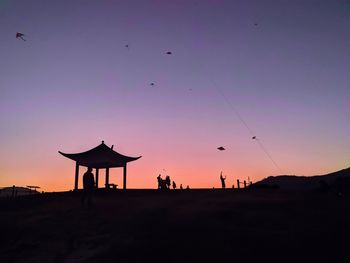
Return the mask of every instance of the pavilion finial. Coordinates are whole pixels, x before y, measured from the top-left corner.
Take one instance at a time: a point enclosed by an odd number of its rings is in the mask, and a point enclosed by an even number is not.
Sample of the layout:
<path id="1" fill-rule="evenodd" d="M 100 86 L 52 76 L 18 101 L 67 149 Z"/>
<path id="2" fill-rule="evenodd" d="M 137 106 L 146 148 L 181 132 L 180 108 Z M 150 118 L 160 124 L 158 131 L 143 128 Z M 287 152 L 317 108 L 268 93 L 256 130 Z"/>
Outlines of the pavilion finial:
<path id="1" fill-rule="evenodd" d="M 102 144 L 104 144 L 104 140 L 102 140 Z"/>

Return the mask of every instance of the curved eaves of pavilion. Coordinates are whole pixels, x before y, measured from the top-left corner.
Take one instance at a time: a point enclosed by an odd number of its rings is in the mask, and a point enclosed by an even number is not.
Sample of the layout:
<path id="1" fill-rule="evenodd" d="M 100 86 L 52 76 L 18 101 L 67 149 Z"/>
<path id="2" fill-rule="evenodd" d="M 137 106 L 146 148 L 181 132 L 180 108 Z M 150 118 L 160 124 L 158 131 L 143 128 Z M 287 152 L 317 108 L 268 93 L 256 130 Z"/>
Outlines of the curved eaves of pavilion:
<path id="1" fill-rule="evenodd" d="M 113 146 L 109 148 L 102 140 L 102 143 L 96 147 L 84 152 L 78 153 L 64 153 L 59 151 L 60 154 L 76 162 L 75 183 L 74 190 L 78 189 L 79 166 L 91 167 L 96 169 L 96 187 L 98 187 L 98 181 L 99 169 L 106 169 L 106 188 L 110 187 L 109 186 L 109 168 L 123 167 L 124 172 L 123 175 L 123 189 L 126 189 L 126 167 L 128 162 L 132 162 L 142 157 L 132 157 L 123 155 L 113 150 Z"/>

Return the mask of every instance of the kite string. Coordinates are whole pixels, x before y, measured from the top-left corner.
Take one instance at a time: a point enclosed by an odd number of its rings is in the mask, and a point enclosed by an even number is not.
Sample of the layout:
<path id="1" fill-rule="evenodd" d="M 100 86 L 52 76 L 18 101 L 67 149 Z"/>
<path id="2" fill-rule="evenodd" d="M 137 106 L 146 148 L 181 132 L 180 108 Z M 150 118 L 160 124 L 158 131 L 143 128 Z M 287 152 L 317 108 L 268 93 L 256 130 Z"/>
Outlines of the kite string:
<path id="1" fill-rule="evenodd" d="M 229 107 L 235 114 L 240 121 L 250 134 L 251 136 L 255 137 L 254 139 L 258 142 L 258 144 L 261 149 L 270 160 L 280 173 L 283 174 L 282 170 L 275 160 L 273 159 L 271 155 L 261 141 L 257 138 L 256 139 L 255 133 L 253 131 L 249 126 L 240 113 L 233 104 L 219 87 L 214 80 L 214 79 L 209 76 L 213 86 L 223 99 Z M 203 63 L 199 63 L 201 64 L 203 69 Z M 199 58 L 197 61 L 201 61 Z"/>
<path id="2" fill-rule="evenodd" d="M 248 125 L 239 112 L 234 106 L 232 102 L 228 99 L 220 88 L 216 85 L 215 84 L 215 83 L 212 79 L 214 86 L 218 92 L 223 98 L 227 104 L 236 115 L 237 117 L 246 128 L 251 135 L 255 137 L 255 133 L 252 130 Z M 261 141 L 257 138 L 254 139 L 258 142 L 258 144 L 261 149 L 271 161 L 276 168 L 283 174 L 283 172 L 277 163 L 272 157 L 270 153 L 268 152 L 266 148 Z"/>
<path id="3" fill-rule="evenodd" d="M 276 162 L 272 157 L 269 152 L 268 152 L 266 148 L 258 138 L 256 138 L 256 140 L 258 143 L 260 147 L 263 151 L 268 157 L 279 171 L 282 174 L 284 174 L 282 170 Z"/>
<path id="4" fill-rule="evenodd" d="M 247 123 L 243 118 L 239 112 L 234 106 L 230 100 L 228 100 L 228 99 L 222 91 L 217 87 L 216 83 L 212 80 L 213 85 L 224 100 L 231 109 L 236 115 L 238 119 L 239 119 L 249 132 L 253 137 L 255 135 L 251 128 L 249 127 Z"/>
<path id="5" fill-rule="evenodd" d="M 232 102 L 227 98 L 221 89 L 219 89 L 219 88 L 214 81 L 214 80 L 211 79 L 211 81 L 218 92 L 225 101 L 227 104 L 236 115 L 238 119 L 239 119 L 249 132 L 251 135 L 255 137 L 255 133 L 252 130 L 248 125 L 239 112 L 234 106 Z M 262 150 L 271 161 L 278 170 L 283 174 L 283 172 L 282 170 L 277 163 L 272 157 L 270 153 L 268 152 L 266 148 L 261 141 L 257 138 L 255 138 L 255 139 Z"/>
<path id="6" fill-rule="evenodd" d="M 211 81 L 213 84 L 213 85 L 218 92 L 222 97 L 227 104 L 236 115 L 237 117 L 246 128 L 251 135 L 255 137 L 255 134 L 244 119 L 243 118 L 239 112 L 234 106 L 232 102 L 228 99 L 220 88 L 216 84 L 212 78 Z M 277 163 L 272 157 L 270 153 L 268 152 L 266 148 L 261 141 L 257 138 L 254 139 L 258 142 L 258 144 L 261 149 L 265 154 L 271 161 L 278 171 L 283 174 L 283 172 L 282 170 Z"/>

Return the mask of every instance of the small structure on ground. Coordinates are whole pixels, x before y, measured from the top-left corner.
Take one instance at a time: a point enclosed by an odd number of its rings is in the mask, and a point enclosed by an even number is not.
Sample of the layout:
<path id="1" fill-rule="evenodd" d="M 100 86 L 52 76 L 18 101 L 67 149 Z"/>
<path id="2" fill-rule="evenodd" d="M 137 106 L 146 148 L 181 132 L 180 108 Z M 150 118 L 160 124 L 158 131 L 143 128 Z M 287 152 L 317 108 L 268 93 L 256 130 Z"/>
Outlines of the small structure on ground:
<path id="1" fill-rule="evenodd" d="M 95 176 L 96 188 L 98 188 L 99 176 L 99 169 L 105 169 L 105 173 L 106 177 L 105 182 L 105 187 L 109 189 L 109 169 L 112 168 L 123 167 L 123 189 L 126 189 L 127 169 L 127 163 L 141 158 L 141 156 L 137 157 L 131 157 L 123 155 L 115 151 L 109 147 L 102 140 L 102 143 L 96 147 L 85 152 L 69 154 L 65 153 L 59 151 L 59 153 L 68 158 L 76 162 L 74 191 L 78 189 L 79 171 L 79 166 L 91 167 L 95 169 Z"/>
<path id="2" fill-rule="evenodd" d="M 32 192 L 32 193 L 36 192 L 38 191 L 36 190 L 41 188 L 38 186 L 33 186 L 27 185 L 26 187 L 30 189 Z"/>

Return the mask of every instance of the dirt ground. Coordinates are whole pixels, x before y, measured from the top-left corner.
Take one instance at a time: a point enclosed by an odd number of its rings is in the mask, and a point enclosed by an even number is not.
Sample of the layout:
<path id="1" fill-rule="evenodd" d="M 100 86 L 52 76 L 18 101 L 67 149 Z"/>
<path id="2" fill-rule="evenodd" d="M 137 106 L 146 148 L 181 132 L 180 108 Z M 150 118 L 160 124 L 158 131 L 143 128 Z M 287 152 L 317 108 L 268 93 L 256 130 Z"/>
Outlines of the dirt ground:
<path id="1" fill-rule="evenodd" d="M 191 190 L 163 192 L 154 190 L 100 191 L 93 194 L 93 208 L 82 208 L 80 202 L 81 192 L 57 193 L 23 197 L 13 200 L 0 199 L 0 222 L 1 226 L 0 243 L 1 262 L 225 262 L 255 262 L 259 261 L 280 262 L 308 262 L 312 261 L 349 262 L 350 246 L 350 197 L 316 193 L 290 193 L 277 190 L 217 190 L 211 189 Z"/>

